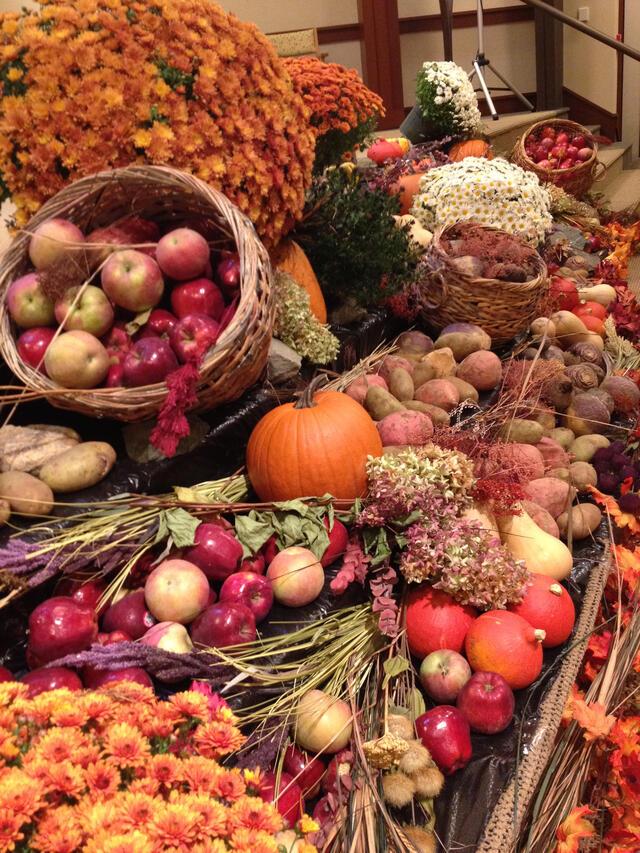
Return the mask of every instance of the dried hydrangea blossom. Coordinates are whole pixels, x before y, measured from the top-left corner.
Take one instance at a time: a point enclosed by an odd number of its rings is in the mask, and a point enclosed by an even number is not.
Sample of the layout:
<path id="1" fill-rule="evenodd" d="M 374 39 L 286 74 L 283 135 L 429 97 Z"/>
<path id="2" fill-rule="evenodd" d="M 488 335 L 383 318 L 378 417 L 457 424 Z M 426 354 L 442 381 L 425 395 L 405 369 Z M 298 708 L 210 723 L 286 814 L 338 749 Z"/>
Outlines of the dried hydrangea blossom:
<path id="1" fill-rule="evenodd" d="M 301 356 L 317 364 L 325 364 L 334 360 L 339 350 L 340 343 L 330 330 L 329 326 L 321 324 L 311 310 L 309 294 L 288 273 L 276 272 L 274 279 L 274 288 L 276 311 L 274 326 L 274 336 L 290 347 Z"/>

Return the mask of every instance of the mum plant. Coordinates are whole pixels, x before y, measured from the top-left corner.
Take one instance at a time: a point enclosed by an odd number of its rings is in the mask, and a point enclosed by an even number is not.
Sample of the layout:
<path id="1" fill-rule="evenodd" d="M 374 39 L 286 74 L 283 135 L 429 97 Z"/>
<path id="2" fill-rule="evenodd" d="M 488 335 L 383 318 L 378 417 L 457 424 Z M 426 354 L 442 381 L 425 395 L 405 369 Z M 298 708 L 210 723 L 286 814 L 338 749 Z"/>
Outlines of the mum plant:
<path id="1" fill-rule="evenodd" d="M 430 127 L 433 139 L 445 136 L 468 137 L 481 132 L 481 117 L 474 88 L 466 72 L 454 62 L 446 61 L 429 61 L 424 63 L 417 77 L 416 93 L 417 103 L 424 120 Z"/>
<path id="2" fill-rule="evenodd" d="M 265 242 L 276 242 L 300 214 L 311 173 L 315 136 L 307 121 L 308 113 L 268 40 L 252 25 L 241 22 L 208 0 L 158 0 L 152 4 L 134 0 L 39 0 L 39 10 L 0 16 L 0 178 L 5 196 L 11 196 L 17 208 L 17 222 L 24 225 L 32 214 L 71 179 L 134 163 L 166 164 L 191 172 L 226 194 L 253 222 Z"/>

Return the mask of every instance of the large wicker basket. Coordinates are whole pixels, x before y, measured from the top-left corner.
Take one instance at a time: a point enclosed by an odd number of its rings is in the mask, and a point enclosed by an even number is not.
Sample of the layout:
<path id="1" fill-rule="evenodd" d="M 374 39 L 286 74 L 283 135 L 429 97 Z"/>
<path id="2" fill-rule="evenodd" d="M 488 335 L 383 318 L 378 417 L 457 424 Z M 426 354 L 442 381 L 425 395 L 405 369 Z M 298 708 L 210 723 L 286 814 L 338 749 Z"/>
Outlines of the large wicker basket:
<path id="1" fill-rule="evenodd" d="M 273 322 L 273 304 L 270 294 L 271 267 L 268 255 L 248 218 L 222 194 L 193 176 L 167 167 L 151 166 L 132 166 L 80 179 L 62 190 L 39 210 L 26 229 L 15 238 L 3 258 L 0 268 L 0 350 L 11 370 L 28 390 L 47 398 L 52 405 L 96 417 L 108 417 L 124 421 L 136 421 L 154 417 L 168 393 L 164 383 L 135 388 L 98 388 L 80 391 L 63 389 L 21 360 L 16 350 L 16 332 L 9 315 L 4 297 L 11 282 L 29 270 L 28 247 L 31 233 L 39 224 L 53 217 L 68 218 L 86 233 L 126 216 L 136 215 L 151 218 L 165 227 L 195 219 L 205 222 L 219 234 L 219 247 L 233 249 L 239 253 L 241 272 L 240 299 L 235 315 L 201 365 L 196 410 L 203 411 L 236 399 L 259 378 L 266 364 Z"/>
<path id="2" fill-rule="evenodd" d="M 513 162 L 525 170 L 534 172 L 542 183 L 552 183 L 569 193 L 577 197 L 582 197 L 590 190 L 594 182 L 600 179 L 607 169 L 598 159 L 598 145 L 592 134 L 582 125 L 566 119 L 548 119 L 536 123 L 529 127 L 516 143 L 511 158 Z M 591 158 L 569 169 L 543 169 L 527 155 L 525 148 L 527 138 L 541 131 L 545 127 L 553 127 L 556 131 L 563 130 L 583 134 L 589 141 L 593 150 Z"/>
<path id="3" fill-rule="evenodd" d="M 536 252 L 534 260 L 537 271 L 536 277 L 524 283 L 474 277 L 466 273 L 453 263 L 444 245 L 444 241 L 453 236 L 459 237 L 462 230 L 468 227 L 478 228 L 478 224 L 469 222 L 453 224 L 438 230 L 424 256 L 419 284 L 422 318 L 426 323 L 439 329 L 454 323 L 471 323 L 481 326 L 491 337 L 494 343 L 503 343 L 511 340 L 526 329 L 537 316 L 548 291 L 547 267 L 542 258 Z M 499 229 L 483 226 L 484 230 L 509 237 L 514 240 L 520 239 Z"/>

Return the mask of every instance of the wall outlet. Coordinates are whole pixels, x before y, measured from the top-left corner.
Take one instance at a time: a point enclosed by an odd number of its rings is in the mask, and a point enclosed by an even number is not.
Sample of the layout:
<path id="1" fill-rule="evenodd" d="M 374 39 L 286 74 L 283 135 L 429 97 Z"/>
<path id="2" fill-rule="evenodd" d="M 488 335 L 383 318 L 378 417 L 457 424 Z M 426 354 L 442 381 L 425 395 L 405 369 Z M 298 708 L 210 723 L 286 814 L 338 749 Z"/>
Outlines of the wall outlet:
<path id="1" fill-rule="evenodd" d="M 587 23 L 590 19 L 590 8 L 587 6 L 581 6 L 583 7 L 578 7 L 577 12 L 577 19 L 582 22 Z"/>

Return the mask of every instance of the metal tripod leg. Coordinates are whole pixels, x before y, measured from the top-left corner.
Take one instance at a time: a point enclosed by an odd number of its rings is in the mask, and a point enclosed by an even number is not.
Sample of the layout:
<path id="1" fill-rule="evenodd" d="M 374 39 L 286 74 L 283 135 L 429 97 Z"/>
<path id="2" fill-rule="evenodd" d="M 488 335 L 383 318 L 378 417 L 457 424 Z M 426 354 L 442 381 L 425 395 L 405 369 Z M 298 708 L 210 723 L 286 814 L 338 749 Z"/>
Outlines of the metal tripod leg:
<path id="1" fill-rule="evenodd" d="M 479 83 L 483 93 L 490 113 L 493 120 L 498 121 L 499 117 L 491 96 L 489 89 L 484 78 L 484 74 L 477 59 L 473 62 L 474 73 L 478 78 Z"/>
<path id="2" fill-rule="evenodd" d="M 517 97 L 527 110 L 533 112 L 535 108 L 531 102 L 498 71 L 494 68 L 490 62 L 488 62 L 487 66 L 500 81 Z"/>

